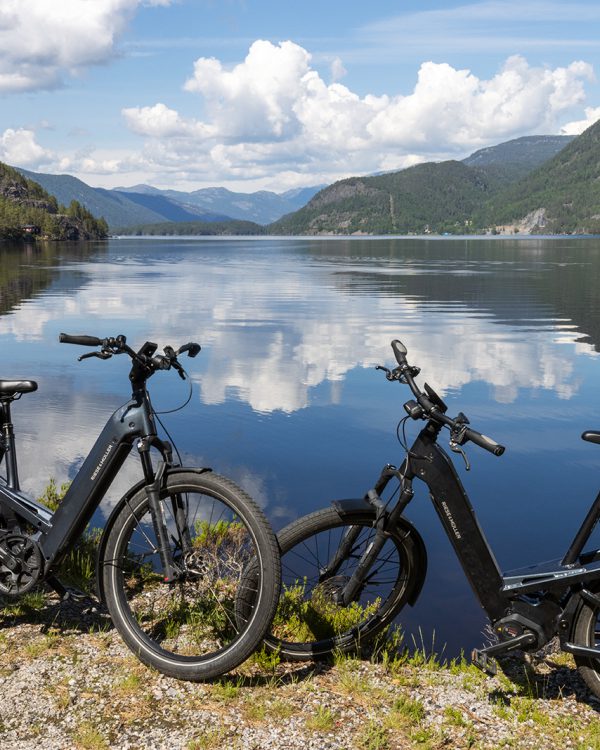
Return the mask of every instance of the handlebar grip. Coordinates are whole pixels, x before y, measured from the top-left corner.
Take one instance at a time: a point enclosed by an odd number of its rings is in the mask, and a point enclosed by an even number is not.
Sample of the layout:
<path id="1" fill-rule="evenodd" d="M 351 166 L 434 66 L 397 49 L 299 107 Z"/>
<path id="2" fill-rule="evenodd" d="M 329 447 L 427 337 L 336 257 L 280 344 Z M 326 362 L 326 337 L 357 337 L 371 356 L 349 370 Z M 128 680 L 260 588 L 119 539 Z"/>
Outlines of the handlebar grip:
<path id="1" fill-rule="evenodd" d="M 465 438 L 491 453 L 497 456 L 501 456 L 505 451 L 505 447 L 497 443 L 490 438 L 472 429 L 467 427 L 464 432 Z"/>
<path id="2" fill-rule="evenodd" d="M 72 335 L 63 333 L 59 333 L 59 343 L 65 343 L 86 346 L 99 346 L 103 344 L 104 340 L 93 336 L 85 335 Z"/>
<path id="3" fill-rule="evenodd" d="M 400 366 L 406 363 L 406 358 L 407 350 L 405 346 L 399 340 L 395 339 L 391 343 L 392 348 L 397 361 Z"/>
<path id="4" fill-rule="evenodd" d="M 179 348 L 177 353 L 178 355 L 187 352 L 190 358 L 194 358 L 201 351 L 201 347 L 198 343 L 192 342 L 188 342 L 190 343 L 185 344 Z"/>

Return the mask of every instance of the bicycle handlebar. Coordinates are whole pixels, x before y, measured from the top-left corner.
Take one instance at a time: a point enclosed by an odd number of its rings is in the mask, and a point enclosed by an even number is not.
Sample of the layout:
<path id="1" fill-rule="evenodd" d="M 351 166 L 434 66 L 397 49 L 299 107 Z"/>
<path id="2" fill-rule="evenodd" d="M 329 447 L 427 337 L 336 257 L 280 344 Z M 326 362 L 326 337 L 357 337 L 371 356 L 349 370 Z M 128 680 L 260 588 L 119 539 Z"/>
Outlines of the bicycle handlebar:
<path id="1" fill-rule="evenodd" d="M 438 405 L 431 400 L 426 393 L 422 393 L 414 381 L 414 377 L 420 373 L 419 368 L 409 365 L 406 358 L 407 348 L 399 340 L 395 339 L 390 343 L 399 366 L 391 372 L 385 368 L 378 368 L 386 371 L 387 380 L 397 380 L 405 383 L 409 386 L 417 401 L 418 405 L 421 409 L 421 414 L 414 417 L 432 420 L 450 428 L 452 435 L 451 441 L 459 446 L 469 441 L 475 444 L 496 456 L 501 456 L 505 451 L 505 447 L 479 432 L 467 427 L 468 421 L 461 413 L 455 420 L 445 415 Z"/>
<path id="2" fill-rule="evenodd" d="M 98 346 L 103 345 L 105 340 L 93 336 L 85 335 L 72 335 L 64 333 L 59 333 L 59 342 L 62 343 L 72 344 L 86 346 Z"/>
<path id="3" fill-rule="evenodd" d="M 407 348 L 399 340 L 395 339 L 391 343 L 392 348 L 394 352 L 396 359 L 399 365 L 406 364 L 406 360 Z"/>
<path id="4" fill-rule="evenodd" d="M 505 451 L 505 447 L 497 443 L 489 437 L 478 432 L 470 428 L 466 427 L 464 431 L 465 435 L 464 442 L 468 441 L 472 442 L 496 456 L 501 456 Z"/>
<path id="5" fill-rule="evenodd" d="M 128 354 L 133 362 L 130 379 L 135 386 L 139 386 L 157 370 L 169 370 L 172 366 L 184 380 L 185 378 L 185 371 L 177 359 L 178 355 L 187 352 L 188 356 L 194 358 L 201 350 L 200 345 L 194 342 L 189 342 L 183 345 L 176 351 L 170 346 L 164 347 L 164 355 L 155 354 L 157 345 L 151 342 L 146 342 L 137 353 L 127 345 L 125 336 L 109 337 L 103 339 L 87 335 L 75 335 L 60 333 L 58 342 L 86 346 L 101 346 L 100 352 L 91 352 L 80 356 L 79 361 L 91 357 L 97 357 L 101 359 L 107 359 L 116 354 Z"/>

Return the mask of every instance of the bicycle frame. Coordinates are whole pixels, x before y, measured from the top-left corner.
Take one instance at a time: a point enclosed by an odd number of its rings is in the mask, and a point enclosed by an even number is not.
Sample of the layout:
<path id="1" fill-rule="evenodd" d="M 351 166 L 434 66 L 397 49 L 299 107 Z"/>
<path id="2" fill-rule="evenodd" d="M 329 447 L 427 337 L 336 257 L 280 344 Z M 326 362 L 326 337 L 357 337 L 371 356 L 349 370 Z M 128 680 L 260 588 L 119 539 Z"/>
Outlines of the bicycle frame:
<path id="1" fill-rule="evenodd" d="M 564 557 L 553 562 L 529 566 L 506 575 L 502 573 L 477 519 L 472 505 L 449 456 L 436 442 L 442 426 L 430 420 L 416 438 L 400 469 L 387 464 L 374 488 L 364 497 L 375 509 L 378 533 L 368 554 L 376 557 L 378 544 L 382 545 L 385 538 L 385 529 L 398 523 L 404 510 L 413 497 L 412 482 L 416 477 L 428 486 L 432 502 L 469 583 L 500 637 L 502 642 L 473 653 L 474 657 L 485 670 L 491 668 L 487 657 L 517 648 L 540 647 L 558 632 L 563 650 L 581 656 L 599 658 L 600 650 L 572 642 L 572 623 L 581 599 L 599 603 L 600 598 L 587 589 L 585 585 L 600 578 L 600 549 L 584 553 L 583 549 L 600 517 L 600 495 L 596 498 Z M 380 495 L 393 477 L 400 479 L 402 491 L 393 509 L 388 514 Z M 351 579 L 343 593 L 343 602 L 348 602 L 368 569 L 366 555 L 357 568 L 356 580 Z"/>
<path id="2" fill-rule="evenodd" d="M 170 463 L 170 447 L 157 437 L 149 396 L 145 389 L 135 393 L 131 399 L 112 414 L 68 489 L 57 510 L 53 513 L 40 503 L 26 496 L 20 491 L 14 437 L 10 413 L 10 402 L 6 400 L 0 402 L 0 418 L 2 422 L 2 438 L 0 442 L 0 464 L 5 457 L 7 470 L 7 483 L 0 485 L 0 508 L 30 524 L 40 532 L 37 541 L 44 557 L 46 573 L 56 564 L 81 534 L 122 466 L 136 438 L 147 489 L 158 491 L 156 479 Z M 162 468 L 155 475 L 149 453 L 152 446 L 160 450 L 163 460 Z"/>

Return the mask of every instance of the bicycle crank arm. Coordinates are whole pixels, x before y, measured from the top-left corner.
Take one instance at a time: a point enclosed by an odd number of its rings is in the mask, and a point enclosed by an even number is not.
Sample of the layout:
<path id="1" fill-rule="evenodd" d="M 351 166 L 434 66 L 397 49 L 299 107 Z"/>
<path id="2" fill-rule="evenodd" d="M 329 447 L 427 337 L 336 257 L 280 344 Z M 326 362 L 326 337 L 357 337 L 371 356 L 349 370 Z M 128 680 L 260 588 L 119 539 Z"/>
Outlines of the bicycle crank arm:
<path id="1" fill-rule="evenodd" d="M 530 646 L 535 643 L 537 637 L 532 633 L 523 633 L 517 637 L 498 643 L 492 645 L 480 650 L 475 648 L 471 653 L 471 659 L 473 664 L 483 671 L 493 675 L 497 673 L 497 664 L 494 657 L 501 655 L 520 648 Z"/>
<path id="2" fill-rule="evenodd" d="M 600 659 L 600 649 L 591 647 L 584 646 L 569 642 L 561 643 L 562 650 L 577 656 L 588 657 L 596 660 Z"/>

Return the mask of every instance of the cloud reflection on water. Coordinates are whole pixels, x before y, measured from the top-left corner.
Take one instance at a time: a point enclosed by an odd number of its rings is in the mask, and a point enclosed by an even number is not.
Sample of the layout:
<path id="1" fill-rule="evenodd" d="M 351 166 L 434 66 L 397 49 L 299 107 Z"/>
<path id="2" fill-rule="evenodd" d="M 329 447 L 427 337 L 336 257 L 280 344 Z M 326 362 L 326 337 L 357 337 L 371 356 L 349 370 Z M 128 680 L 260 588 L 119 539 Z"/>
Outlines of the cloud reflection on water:
<path id="1" fill-rule="evenodd" d="M 78 264 L 76 268 L 88 281 L 68 295 L 49 293 L 21 304 L 17 310 L 0 318 L 0 334 L 22 342 L 44 340 L 58 324 L 66 330 L 91 332 L 102 335 L 125 331 L 132 342 L 145 337 L 165 342 L 196 338 L 204 345 L 200 375 L 192 375 L 199 384 L 203 403 L 220 404 L 232 397 L 247 402 L 255 411 L 266 413 L 280 410 L 289 414 L 310 404 L 311 391 L 323 382 L 340 383 L 353 368 L 391 362 L 390 339 L 400 337 L 408 345 L 413 362 L 427 363 L 427 377 L 442 393 L 479 379 L 492 385 L 494 398 L 503 403 L 515 401 L 520 388 L 553 389 L 561 398 L 571 398 L 579 383 L 573 372 L 572 352 L 562 345 L 573 344 L 579 354 L 594 352 L 590 345 L 575 342 L 581 335 L 572 323 L 549 317 L 534 320 L 524 331 L 502 322 L 483 304 L 468 306 L 460 299 L 453 303 L 377 290 L 377 270 L 364 264 L 371 281 L 358 292 L 339 284 L 327 265 L 309 269 L 285 258 L 269 263 L 263 259 L 221 264 L 184 256 L 172 264 L 161 263 L 145 265 L 126 263 Z"/>
<path id="2" fill-rule="evenodd" d="M 84 453 L 80 434 L 94 435 L 107 415 L 89 407 L 90 394 L 83 391 L 87 378 L 107 378 L 109 392 L 124 393 L 108 364 L 74 373 L 71 382 L 60 378 L 79 352 L 69 347 L 56 348 L 54 336 L 58 330 L 106 335 L 125 332 L 131 342 L 140 344 L 145 338 L 175 344 L 194 339 L 201 341 L 204 351 L 189 369 L 205 405 L 220 405 L 232 400 L 247 403 L 255 412 L 292 414 L 309 406 L 318 386 L 330 384 L 327 394 L 318 396 L 336 404 L 343 399 L 343 385 L 348 373 L 356 368 L 391 363 L 390 339 L 400 337 L 409 348 L 410 360 L 422 366 L 427 380 L 442 394 L 479 380 L 491 384 L 493 397 L 504 404 L 515 401 L 521 389 L 544 389 L 568 400 L 576 393 L 581 381 L 574 369 L 574 354 L 594 355 L 591 344 L 577 343 L 581 336 L 576 325 L 540 300 L 521 293 L 513 302 L 476 293 L 492 266 L 470 262 L 420 263 L 395 257 L 321 257 L 304 253 L 249 251 L 221 243 L 217 250 L 201 243 L 187 252 L 143 252 L 152 246 L 137 243 L 132 256 L 126 252 L 128 245 L 115 245 L 123 253 L 92 262 L 84 261 L 61 266 L 61 276 L 76 274 L 80 282 L 72 287 L 54 286 L 0 318 L 0 334 L 5 345 L 44 343 L 54 363 L 44 385 L 48 400 L 30 410 L 26 426 L 24 470 L 36 482 L 71 471 Z M 33 445 L 37 435 L 61 434 L 57 455 L 38 460 Z M 262 480 L 246 469 L 246 481 L 260 497 Z M 72 437 L 65 436 L 64 424 L 80 425 Z M 513 306 L 519 324 L 509 317 Z M 113 409 L 125 399 L 117 397 Z"/>

